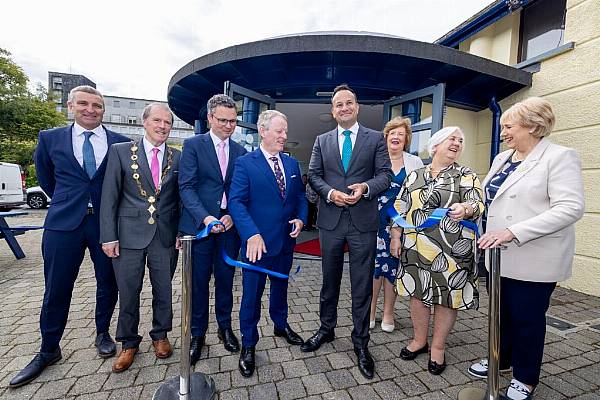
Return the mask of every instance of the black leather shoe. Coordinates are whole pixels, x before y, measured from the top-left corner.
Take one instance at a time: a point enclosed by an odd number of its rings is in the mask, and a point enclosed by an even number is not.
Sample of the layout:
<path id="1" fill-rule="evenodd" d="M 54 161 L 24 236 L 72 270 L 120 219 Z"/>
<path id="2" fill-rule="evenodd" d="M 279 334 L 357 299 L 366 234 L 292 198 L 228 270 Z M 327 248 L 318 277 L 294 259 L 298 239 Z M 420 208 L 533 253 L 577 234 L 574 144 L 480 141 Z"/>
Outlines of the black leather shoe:
<path id="1" fill-rule="evenodd" d="M 437 362 L 430 359 L 428 363 L 428 370 L 431 374 L 436 375 L 440 375 L 445 369 L 447 365 L 445 361 L 445 359 L 443 363 L 439 364 Z"/>
<path id="2" fill-rule="evenodd" d="M 43 372 L 45 368 L 59 361 L 62 357 L 60 347 L 52 353 L 38 353 L 28 365 L 24 368 L 10 381 L 9 386 L 11 388 L 16 388 L 28 384 L 36 378 Z"/>
<path id="3" fill-rule="evenodd" d="M 233 353 L 237 353 L 240 349 L 239 341 L 231 328 L 227 328 L 223 329 L 218 329 L 218 338 L 223 341 L 224 347 L 228 351 Z"/>
<path id="4" fill-rule="evenodd" d="M 358 360 L 358 364 L 359 370 L 364 377 L 368 379 L 373 379 L 375 366 L 374 361 L 368 350 L 367 346 L 362 348 L 355 347 L 354 351 L 357 356 Z"/>
<path id="5" fill-rule="evenodd" d="M 98 355 L 102 358 L 108 358 L 114 356 L 116 353 L 116 346 L 115 342 L 112 338 L 108 332 L 103 332 L 98 334 L 95 340 L 95 345 L 98 351 Z"/>
<path id="6" fill-rule="evenodd" d="M 288 324 L 284 329 L 280 330 L 275 328 L 274 331 L 274 335 L 278 337 L 284 337 L 290 345 L 302 345 L 304 342 L 302 338 L 296 333 L 295 333 Z"/>
<path id="7" fill-rule="evenodd" d="M 302 352 L 310 352 L 315 351 L 320 348 L 321 345 L 325 343 L 331 342 L 334 340 L 335 336 L 333 331 L 328 334 L 322 333 L 321 331 L 317 331 L 312 337 L 307 340 L 299 347 Z"/>
<path id="8" fill-rule="evenodd" d="M 406 347 L 402 348 L 400 352 L 400 358 L 404 360 L 414 360 L 418 355 L 423 354 L 428 352 L 429 351 L 427 342 L 423 347 L 415 351 L 411 351 Z"/>
<path id="9" fill-rule="evenodd" d="M 255 368 L 255 347 L 242 347 L 239 362 L 239 368 L 241 375 L 247 378 L 252 376 L 254 372 Z"/>
<path id="10" fill-rule="evenodd" d="M 191 337 L 190 348 L 190 363 L 191 365 L 195 365 L 200 358 L 202 349 L 204 345 L 205 341 L 205 336 L 197 336 L 195 337 Z"/>

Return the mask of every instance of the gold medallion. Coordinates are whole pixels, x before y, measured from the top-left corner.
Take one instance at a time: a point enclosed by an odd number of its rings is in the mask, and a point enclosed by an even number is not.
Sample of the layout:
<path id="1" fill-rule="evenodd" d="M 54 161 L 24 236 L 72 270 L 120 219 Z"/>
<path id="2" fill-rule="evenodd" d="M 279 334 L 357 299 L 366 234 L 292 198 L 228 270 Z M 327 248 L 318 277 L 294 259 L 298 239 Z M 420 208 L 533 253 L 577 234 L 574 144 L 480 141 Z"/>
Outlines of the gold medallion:
<path id="1" fill-rule="evenodd" d="M 138 173 L 134 173 L 133 176 L 133 178 L 137 180 L 138 178 L 139 180 L 139 174 Z"/>
<path id="2" fill-rule="evenodd" d="M 147 209 L 151 215 L 152 214 L 153 214 L 156 209 L 154 206 L 155 205 L 149 205 L 151 206 Z"/>
<path id="3" fill-rule="evenodd" d="M 151 217 L 148 219 L 148 223 L 151 224 L 151 225 L 155 223 L 155 221 L 153 217 Z"/>
<path id="4" fill-rule="evenodd" d="M 135 154 L 134 153 L 131 157 L 132 162 L 133 161 L 136 161 L 138 158 L 139 157 Z"/>
<path id="5" fill-rule="evenodd" d="M 148 202 L 150 203 L 154 203 L 156 199 L 155 198 L 154 196 L 149 196 L 148 198 Z"/>
<path id="6" fill-rule="evenodd" d="M 136 152 L 138 149 L 137 145 L 135 145 L 131 147 L 131 151 Z"/>
<path id="7" fill-rule="evenodd" d="M 135 163 L 131 165 L 131 167 L 133 170 L 137 170 L 139 166 Z"/>

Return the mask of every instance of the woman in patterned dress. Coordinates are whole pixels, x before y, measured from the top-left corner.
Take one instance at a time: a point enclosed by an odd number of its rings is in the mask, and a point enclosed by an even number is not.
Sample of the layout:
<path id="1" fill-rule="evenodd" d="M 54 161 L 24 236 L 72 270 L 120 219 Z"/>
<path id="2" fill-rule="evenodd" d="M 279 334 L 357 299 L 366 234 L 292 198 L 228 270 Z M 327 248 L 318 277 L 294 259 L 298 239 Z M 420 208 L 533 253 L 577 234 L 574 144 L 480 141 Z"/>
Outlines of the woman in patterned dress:
<path id="1" fill-rule="evenodd" d="M 478 298 L 475 247 L 475 232 L 459 224 L 462 219 L 477 220 L 484 211 L 483 196 L 478 178 L 472 170 L 456 163 L 463 149 L 464 135 L 458 127 L 446 127 L 435 133 L 429 140 L 428 149 L 432 159 L 431 164 L 412 173 L 406 178 L 399 196 L 395 204 L 396 209 L 410 225 L 420 226 L 436 208 L 449 208 L 448 214 L 437 225 L 423 229 L 406 229 L 403 233 L 398 226 L 392 227 L 390 248 L 392 255 L 400 258 L 400 265 L 397 275 L 397 288 L 399 294 L 411 297 L 410 306 L 414 335 L 412 341 L 399 352 L 402 359 L 412 360 L 422 353 L 427 353 L 429 349 L 427 340 L 431 307 L 434 307 L 434 322 L 428 369 L 431 374 L 440 374 L 446 367 L 444 352 L 447 337 L 455 322 L 458 310 L 478 308 Z"/>
<path id="2" fill-rule="evenodd" d="M 390 256 L 390 219 L 387 213 L 388 208 L 393 206 L 405 178 L 409 174 L 414 170 L 423 167 L 422 159 L 406 152 L 410 146 L 412 135 L 411 122 L 409 118 L 395 117 L 386 124 L 383 131 L 392 164 L 393 177 L 389 188 L 378 197 L 378 205 L 380 221 L 377 239 L 377 245 L 373 283 L 373 290 L 370 319 L 370 329 L 374 329 L 379 291 L 384 286 L 384 304 L 381 329 L 388 333 L 394 331 L 394 307 L 396 296 L 394 285 L 396 278 L 398 259 Z"/>

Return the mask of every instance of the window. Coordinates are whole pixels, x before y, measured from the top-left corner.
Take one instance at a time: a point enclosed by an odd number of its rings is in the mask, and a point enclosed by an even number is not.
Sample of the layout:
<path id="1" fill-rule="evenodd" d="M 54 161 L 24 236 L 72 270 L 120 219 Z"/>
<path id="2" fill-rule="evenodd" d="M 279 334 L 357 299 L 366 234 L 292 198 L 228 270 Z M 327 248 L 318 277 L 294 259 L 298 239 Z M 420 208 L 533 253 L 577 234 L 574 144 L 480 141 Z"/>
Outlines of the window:
<path id="1" fill-rule="evenodd" d="M 531 5 L 524 8 L 521 13 L 520 48 L 520 53 L 519 62 L 524 61 L 559 47 L 563 44 L 566 12 L 566 0 L 541 0 L 535 2 Z"/>
<path id="2" fill-rule="evenodd" d="M 135 101 L 130 101 L 129 104 L 129 108 L 132 109 L 136 108 L 136 104 Z"/>
<path id="3" fill-rule="evenodd" d="M 117 114 L 112 114 L 110 120 L 113 123 L 121 123 L 121 116 Z"/>
<path id="4" fill-rule="evenodd" d="M 128 124 L 134 125 L 137 124 L 137 117 L 133 116 L 129 116 L 128 119 Z"/>
<path id="5" fill-rule="evenodd" d="M 120 101 L 118 100 L 114 100 L 113 102 L 113 106 L 116 108 L 120 108 Z"/>

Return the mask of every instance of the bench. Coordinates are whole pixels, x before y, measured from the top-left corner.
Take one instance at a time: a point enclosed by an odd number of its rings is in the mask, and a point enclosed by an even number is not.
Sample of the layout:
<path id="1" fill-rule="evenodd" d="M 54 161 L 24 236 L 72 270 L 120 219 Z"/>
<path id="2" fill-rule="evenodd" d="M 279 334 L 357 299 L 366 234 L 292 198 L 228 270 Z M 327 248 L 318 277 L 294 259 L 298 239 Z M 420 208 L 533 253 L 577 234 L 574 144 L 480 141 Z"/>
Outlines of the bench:
<path id="1" fill-rule="evenodd" d="M 24 211 L 9 211 L 7 212 L 0 212 L 0 239 L 4 239 L 17 259 L 25 258 L 25 254 L 16 239 L 15 236 L 21 235 L 30 230 L 44 229 L 40 226 L 19 226 L 9 227 L 5 219 L 5 218 L 25 215 L 29 214 Z"/>

